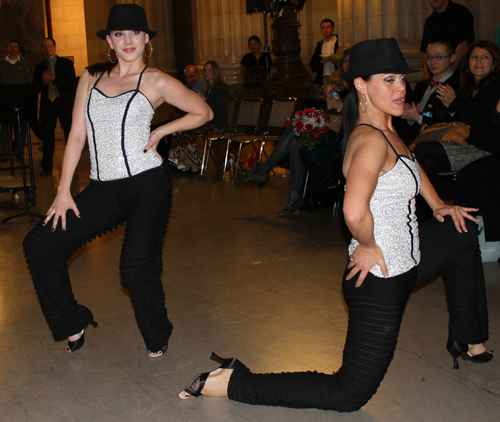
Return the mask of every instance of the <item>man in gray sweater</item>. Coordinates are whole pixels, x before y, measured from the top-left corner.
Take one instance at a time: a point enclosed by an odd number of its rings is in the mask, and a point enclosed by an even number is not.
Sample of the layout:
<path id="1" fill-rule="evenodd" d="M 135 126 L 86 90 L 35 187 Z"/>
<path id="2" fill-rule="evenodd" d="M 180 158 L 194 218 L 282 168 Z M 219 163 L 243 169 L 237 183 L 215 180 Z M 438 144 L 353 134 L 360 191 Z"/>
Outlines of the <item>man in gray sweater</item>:
<path id="1" fill-rule="evenodd" d="M 4 58 L 0 59 L 0 85 L 8 85 L 27 84 L 33 82 L 33 70 L 30 63 L 26 59 L 19 57 L 19 42 L 14 39 L 7 42 L 7 51 L 8 55 Z M 6 161 L 9 157 L 9 149 L 8 145 L 9 139 L 9 135 L 6 127 L 3 124 L 0 133 L 0 161 Z M 25 139 L 25 134 L 22 134 L 22 138 Z"/>

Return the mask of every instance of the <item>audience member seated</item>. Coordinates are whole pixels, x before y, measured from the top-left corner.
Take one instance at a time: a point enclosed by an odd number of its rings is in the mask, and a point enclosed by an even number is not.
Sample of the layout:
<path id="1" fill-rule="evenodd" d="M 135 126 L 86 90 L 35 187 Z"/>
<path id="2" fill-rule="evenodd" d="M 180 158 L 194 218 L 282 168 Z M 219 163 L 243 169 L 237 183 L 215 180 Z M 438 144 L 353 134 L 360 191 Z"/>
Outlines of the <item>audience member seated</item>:
<path id="1" fill-rule="evenodd" d="M 229 127 L 228 120 L 229 97 L 230 93 L 228 85 L 222 80 L 221 75 L 220 67 L 216 61 L 207 61 L 204 66 L 203 73 L 206 87 L 205 92 L 206 101 L 214 113 L 214 118 L 208 125 L 210 130 L 223 132 L 228 131 Z M 216 158 L 219 164 L 224 162 L 226 150 L 226 145 L 217 142 L 212 145 Z"/>
<path id="2" fill-rule="evenodd" d="M 193 65 L 188 65 L 184 70 L 184 75 L 186 82 L 186 87 L 191 90 L 205 96 L 205 91 L 203 82 L 200 78 L 200 76 L 195 66 Z"/>
<path id="3" fill-rule="evenodd" d="M 260 87 L 262 82 L 267 79 L 267 69 L 270 69 L 272 61 L 270 54 L 261 52 L 261 42 L 259 37 L 253 34 L 248 41 L 248 46 L 251 52 L 244 55 L 240 63 L 240 72 L 242 77 L 244 78 L 243 83 L 243 87 L 248 88 L 255 88 Z M 269 64 L 265 64 L 267 60 Z"/>
<path id="4" fill-rule="evenodd" d="M 435 184 L 438 173 L 444 171 L 458 171 L 470 163 L 491 154 L 500 152 L 500 127 L 493 124 L 491 116 L 500 96 L 500 48 L 490 41 L 482 40 L 470 45 L 466 55 L 466 59 L 461 66 L 461 78 L 460 89 L 457 95 L 454 89 L 447 84 L 437 87 L 437 96 L 448 110 L 453 121 L 463 122 L 470 126 L 470 136 L 467 140 L 469 145 L 465 147 L 454 143 L 429 142 L 418 144 L 414 151 L 415 156 L 433 184 Z"/>
<path id="5" fill-rule="evenodd" d="M 418 135 L 423 124 L 430 125 L 443 122 L 449 122 L 453 120 L 447 107 L 437 97 L 437 87 L 445 83 L 455 90 L 459 89 L 459 72 L 453 72 L 453 65 L 456 59 L 455 52 L 455 46 L 451 40 L 442 39 L 431 42 L 427 47 L 424 58 L 430 71 L 434 76 L 418 83 L 413 92 L 412 103 L 405 106 L 405 111 L 402 117 L 406 119 L 412 130 L 406 133 L 410 133 L 413 141 Z"/>
<path id="6" fill-rule="evenodd" d="M 299 153 L 296 151 L 296 135 L 292 132 L 284 134 L 278 142 L 272 153 L 264 163 L 258 161 L 251 172 L 246 175 L 240 175 L 240 178 L 247 183 L 258 183 L 262 184 L 267 183 L 271 170 L 288 155 L 290 172 L 291 188 L 288 192 L 288 200 L 284 209 L 278 213 L 278 217 L 289 217 L 304 205 L 304 201 L 301 194 L 301 190 L 306 172 L 306 168 Z M 346 95 L 340 94 L 340 99 L 331 95 L 339 90 L 335 85 L 329 85 L 326 90 L 327 114 L 332 114 L 341 113 L 343 106 L 343 98 Z M 349 50 L 345 50 L 342 63 L 344 73 L 348 71 L 349 65 Z M 347 92 L 351 84 L 344 82 L 341 88 L 341 92 Z M 330 127 L 332 133 L 336 128 Z M 339 173 L 341 176 L 341 170 L 339 167 Z"/>
<path id="7" fill-rule="evenodd" d="M 473 206 L 479 208 L 479 213 L 483 218 L 485 234 L 485 239 L 487 242 L 500 241 L 500 154 L 496 153 L 478 160 L 468 165 L 458 172 L 457 177 L 455 204 L 462 206 Z M 500 101 L 499 101 L 493 114 L 493 124 L 500 126 Z"/>

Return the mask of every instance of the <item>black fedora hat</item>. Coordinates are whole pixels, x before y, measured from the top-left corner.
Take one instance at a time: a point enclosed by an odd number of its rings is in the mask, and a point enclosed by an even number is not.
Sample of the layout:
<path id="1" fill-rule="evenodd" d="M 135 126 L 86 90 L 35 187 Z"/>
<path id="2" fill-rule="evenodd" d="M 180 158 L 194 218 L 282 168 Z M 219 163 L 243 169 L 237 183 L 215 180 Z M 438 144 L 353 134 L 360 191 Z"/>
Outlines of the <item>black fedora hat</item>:
<path id="1" fill-rule="evenodd" d="M 409 68 L 405 58 L 399 47 L 395 38 L 386 38 L 384 39 L 377 39 L 364 41 L 356 44 L 352 47 L 349 56 L 349 70 L 339 76 L 346 81 L 351 81 L 358 77 L 367 77 L 374 74 L 387 73 L 408 74 L 418 72 L 416 70 Z"/>
<path id="2" fill-rule="evenodd" d="M 156 36 L 157 32 L 149 30 L 149 28 L 145 11 L 140 5 L 134 4 L 115 4 L 110 10 L 106 29 L 98 31 L 96 35 L 100 38 L 105 40 L 110 31 L 123 30 L 135 30 L 144 32 L 149 35 L 150 40 Z"/>

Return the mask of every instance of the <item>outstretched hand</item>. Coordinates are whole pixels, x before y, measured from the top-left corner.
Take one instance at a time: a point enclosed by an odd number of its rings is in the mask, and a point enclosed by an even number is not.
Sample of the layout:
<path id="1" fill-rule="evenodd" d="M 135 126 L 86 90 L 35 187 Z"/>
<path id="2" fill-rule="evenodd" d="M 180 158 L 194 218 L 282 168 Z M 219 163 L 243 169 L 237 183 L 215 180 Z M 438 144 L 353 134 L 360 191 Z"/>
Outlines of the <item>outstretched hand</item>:
<path id="1" fill-rule="evenodd" d="M 62 230 L 66 232 L 66 216 L 68 210 L 72 210 L 79 219 L 80 217 L 80 213 L 75 202 L 69 193 L 66 194 L 58 193 L 54 201 L 51 206 L 47 212 L 46 217 L 43 223 L 44 227 L 53 217 L 52 227 L 51 230 L 54 231 L 56 230 L 59 220 L 61 220 Z"/>
<path id="2" fill-rule="evenodd" d="M 475 212 L 479 210 L 478 208 L 469 208 L 453 205 L 443 205 L 433 211 L 433 216 L 440 222 L 444 222 L 446 215 L 450 215 L 452 218 L 456 228 L 458 232 L 462 233 L 463 231 L 467 232 L 467 226 L 466 228 L 465 218 L 466 218 L 476 223 L 480 223 L 476 218 L 469 214 L 469 212 Z"/>
<path id="3" fill-rule="evenodd" d="M 346 277 L 347 281 L 351 279 L 357 274 L 360 273 L 357 281 L 355 287 L 360 287 L 364 281 L 369 272 L 375 265 L 379 265 L 382 273 L 384 277 L 388 277 L 388 272 L 383 254 L 381 250 L 378 246 L 370 247 L 364 246 L 360 244 L 356 248 L 353 254 L 350 255 L 350 261 L 346 268 L 352 269 Z"/>

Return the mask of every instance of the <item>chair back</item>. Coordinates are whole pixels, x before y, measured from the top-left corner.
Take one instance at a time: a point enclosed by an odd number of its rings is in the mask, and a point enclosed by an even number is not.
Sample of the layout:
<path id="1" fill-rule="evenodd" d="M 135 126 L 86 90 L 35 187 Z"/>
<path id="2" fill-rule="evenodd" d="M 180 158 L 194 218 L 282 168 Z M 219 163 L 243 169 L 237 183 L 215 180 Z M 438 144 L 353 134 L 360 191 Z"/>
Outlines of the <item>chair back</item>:
<path id="1" fill-rule="evenodd" d="M 272 128 L 284 128 L 284 122 L 287 116 L 293 116 L 297 102 L 297 98 L 292 97 L 288 98 L 277 99 L 273 100 L 272 107 L 268 124 L 268 131 Z"/>
<path id="2" fill-rule="evenodd" d="M 235 127 L 235 110 L 236 100 L 235 98 L 231 98 L 229 99 L 228 108 L 228 125 L 230 132 L 234 131 Z"/>
<path id="3" fill-rule="evenodd" d="M 256 133 L 257 128 L 262 107 L 262 99 L 245 99 L 241 101 L 236 125 L 238 128 L 244 126 L 250 129 L 252 133 Z"/>

